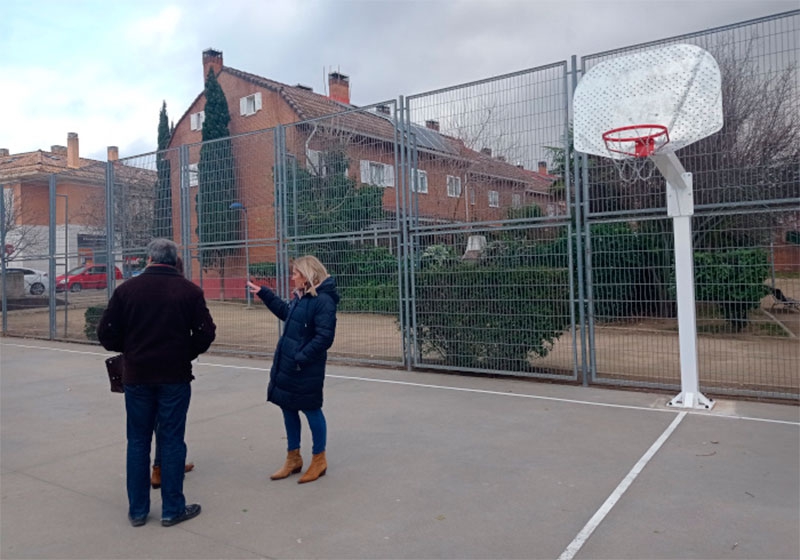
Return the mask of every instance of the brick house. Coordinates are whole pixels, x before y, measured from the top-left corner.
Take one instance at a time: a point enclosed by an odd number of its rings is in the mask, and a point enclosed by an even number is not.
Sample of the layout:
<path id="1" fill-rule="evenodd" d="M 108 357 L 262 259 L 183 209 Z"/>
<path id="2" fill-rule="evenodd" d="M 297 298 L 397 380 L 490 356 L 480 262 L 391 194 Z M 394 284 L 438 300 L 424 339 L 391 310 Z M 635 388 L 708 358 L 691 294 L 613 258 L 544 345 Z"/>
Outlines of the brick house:
<path id="1" fill-rule="evenodd" d="M 69 251 L 68 268 L 95 260 L 94 250 L 105 245 L 105 184 L 106 162 L 80 157 L 78 133 L 68 133 L 67 146 L 54 145 L 48 150 L 11 154 L 8 149 L 0 149 L 0 177 L 6 210 L 6 255 L 9 263 L 47 270 L 48 265 L 50 212 L 49 201 L 49 184 L 51 176 L 56 175 L 56 254 L 61 256 L 61 267 L 65 250 Z M 118 147 L 110 146 L 108 150 L 108 161 L 118 160 Z"/>
<path id="2" fill-rule="evenodd" d="M 223 65 L 223 52 L 209 49 L 202 52 L 203 80 L 212 69 L 226 97 L 231 117 L 228 130 L 233 138 L 238 201 L 248 210 L 248 239 L 267 239 L 275 237 L 273 173 L 275 153 L 272 134 L 267 131 L 279 125 L 286 125 L 286 152 L 311 174 L 325 174 L 324 154 L 334 145 L 341 146 L 348 159 L 347 175 L 358 183 L 384 187 L 383 210 L 391 215 L 397 212 L 399 179 L 396 175 L 396 129 L 388 106 L 380 105 L 361 110 L 350 103 L 350 82 L 348 76 L 335 72 L 329 73 L 329 95 L 324 95 L 300 84 L 291 86 Z M 535 204 L 546 214 L 564 213 L 548 191 L 556 178 L 548 174 L 544 162 L 535 170 L 524 169 L 493 155 L 489 149 L 477 151 L 468 148 L 462 140 L 440 133 L 438 121 L 430 120 L 424 124 L 412 124 L 417 147 L 417 168 L 412 176 L 415 194 L 414 211 L 421 223 L 455 223 L 500 220 L 508 218 L 508 209 Z M 176 123 L 167 155 L 171 160 L 175 232 L 180 228 L 177 207 L 179 178 L 176 148 L 188 144 L 189 187 L 197 187 L 196 173 L 205 114 L 205 96 L 201 91 Z M 251 262 L 274 259 L 274 249 L 256 247 Z M 191 214 L 195 220 L 194 196 L 190 196 Z M 194 241 L 196 228 L 190 227 Z"/>

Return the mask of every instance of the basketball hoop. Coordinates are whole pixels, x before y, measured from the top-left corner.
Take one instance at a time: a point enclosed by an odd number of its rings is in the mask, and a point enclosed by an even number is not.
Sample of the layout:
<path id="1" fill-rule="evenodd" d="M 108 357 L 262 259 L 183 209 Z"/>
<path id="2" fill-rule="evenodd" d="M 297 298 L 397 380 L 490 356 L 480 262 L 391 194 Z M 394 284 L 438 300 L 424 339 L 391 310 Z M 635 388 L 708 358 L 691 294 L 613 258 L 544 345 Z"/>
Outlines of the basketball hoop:
<path id="1" fill-rule="evenodd" d="M 655 124 L 645 124 L 620 127 L 612 129 L 601 135 L 608 151 L 638 158 L 646 158 L 669 142 L 668 130 L 666 126 Z"/>
<path id="2" fill-rule="evenodd" d="M 608 154 L 616 168 L 622 181 L 627 184 L 631 184 L 637 181 L 649 181 L 654 175 L 655 167 L 649 159 L 650 156 L 669 142 L 668 130 L 666 126 L 655 124 L 645 124 L 620 127 L 609 130 L 601 135 Z M 613 158 L 612 154 L 619 154 L 624 157 L 617 156 Z"/>

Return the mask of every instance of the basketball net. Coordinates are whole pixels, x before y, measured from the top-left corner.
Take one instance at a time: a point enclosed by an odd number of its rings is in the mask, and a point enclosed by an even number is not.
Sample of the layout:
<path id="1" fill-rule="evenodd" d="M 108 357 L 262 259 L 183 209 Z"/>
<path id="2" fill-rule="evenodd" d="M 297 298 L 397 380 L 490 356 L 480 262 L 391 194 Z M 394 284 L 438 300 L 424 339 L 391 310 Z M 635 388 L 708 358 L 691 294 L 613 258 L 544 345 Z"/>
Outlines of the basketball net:
<path id="1" fill-rule="evenodd" d="M 621 181 L 627 184 L 631 184 L 638 181 L 649 181 L 655 175 L 656 167 L 650 158 L 651 155 L 669 142 L 669 137 L 667 127 L 655 124 L 645 124 L 616 128 L 603 133 L 603 137 L 608 155 L 617 170 Z"/>

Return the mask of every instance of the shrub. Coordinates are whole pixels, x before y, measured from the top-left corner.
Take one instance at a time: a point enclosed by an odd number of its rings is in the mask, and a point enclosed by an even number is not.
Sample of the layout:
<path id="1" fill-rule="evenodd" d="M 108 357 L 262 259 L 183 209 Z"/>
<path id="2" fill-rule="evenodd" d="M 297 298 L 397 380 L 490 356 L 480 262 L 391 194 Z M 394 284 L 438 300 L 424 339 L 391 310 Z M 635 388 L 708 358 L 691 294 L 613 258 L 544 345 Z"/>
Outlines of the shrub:
<path id="1" fill-rule="evenodd" d="M 656 316 L 673 315 L 672 306 L 666 301 L 669 297 L 667 284 L 672 264 L 670 245 L 671 233 L 656 231 L 643 232 L 635 230 L 627 223 L 592 224 L 591 233 L 592 294 L 594 303 L 593 315 L 600 321 L 613 321 L 638 316 Z M 549 256 L 551 260 L 550 266 L 567 266 L 568 240 L 566 235 L 561 235 L 557 240 L 537 247 L 536 254 L 542 257 Z M 578 248 L 573 232 L 572 247 L 573 262 L 577 264 Z M 575 287 L 579 281 L 578 267 L 573 267 Z"/>
<path id="2" fill-rule="evenodd" d="M 339 293 L 341 298 L 338 309 L 345 312 L 355 312 L 389 314 L 399 314 L 399 295 L 398 260 L 387 247 L 362 246 L 354 248 L 349 245 L 343 244 L 327 247 L 326 260 L 330 263 L 327 267 L 330 274 L 336 278 Z"/>
<path id="3" fill-rule="evenodd" d="M 463 262 L 454 256 L 446 260 L 439 249 L 428 253 L 415 277 L 415 288 L 417 300 L 417 338 L 423 350 L 437 352 L 448 366 L 519 371 L 532 369 L 530 360 L 534 356 L 546 356 L 562 333 L 570 326 L 568 270 L 524 265 L 510 266 L 503 260 L 477 263 Z"/>
<path id="4" fill-rule="evenodd" d="M 734 331 L 739 333 L 746 325 L 749 311 L 758 308 L 761 299 L 770 292 L 764 282 L 769 276 L 769 262 L 767 252 L 761 249 L 715 249 L 710 251 L 694 252 L 695 270 L 696 300 L 716 303 Z"/>
<path id="5" fill-rule="evenodd" d="M 260 262 L 256 263 L 250 263 L 249 270 L 249 275 L 258 278 L 274 278 L 277 274 L 277 267 L 276 263 L 270 262 Z"/>
<path id="6" fill-rule="evenodd" d="M 97 341 L 97 327 L 102 315 L 106 308 L 106 306 L 89 306 L 85 312 L 85 323 L 84 332 L 88 340 Z"/>

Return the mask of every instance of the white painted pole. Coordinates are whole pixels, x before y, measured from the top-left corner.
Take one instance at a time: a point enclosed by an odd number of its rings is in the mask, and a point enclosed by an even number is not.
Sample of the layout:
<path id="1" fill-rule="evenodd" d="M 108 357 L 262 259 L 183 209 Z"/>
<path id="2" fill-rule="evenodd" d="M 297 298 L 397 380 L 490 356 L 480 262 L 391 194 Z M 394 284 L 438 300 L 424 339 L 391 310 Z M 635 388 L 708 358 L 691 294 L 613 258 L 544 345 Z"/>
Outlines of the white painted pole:
<path id="1" fill-rule="evenodd" d="M 681 379 L 681 392 L 669 402 L 669 406 L 685 408 L 711 409 L 715 402 L 704 396 L 699 390 L 694 274 L 693 251 L 691 219 L 693 212 L 693 186 L 691 173 L 686 172 L 673 152 L 651 156 L 660 171 L 667 181 L 667 203 L 668 215 L 672 217 L 673 222 L 679 340 Z"/>
<path id="2" fill-rule="evenodd" d="M 686 400 L 694 400 L 693 395 L 697 394 L 699 390 L 696 336 L 696 316 L 691 229 L 691 216 L 675 216 L 673 220 L 674 242 L 674 251 L 676 278 L 678 323 L 681 377 L 681 390 Z"/>

